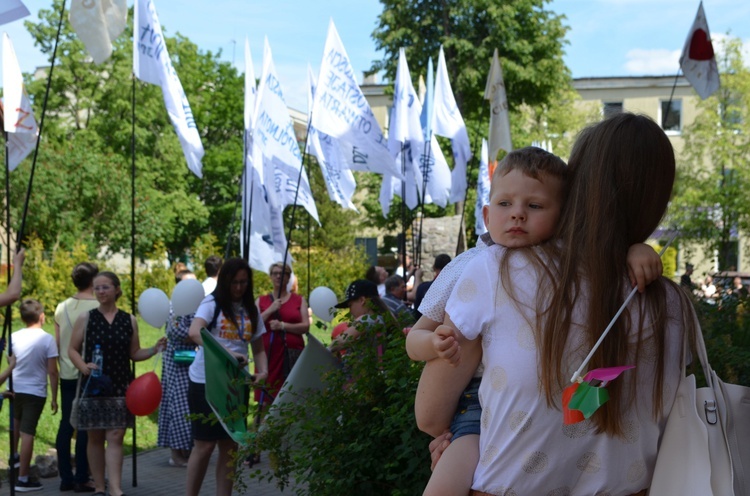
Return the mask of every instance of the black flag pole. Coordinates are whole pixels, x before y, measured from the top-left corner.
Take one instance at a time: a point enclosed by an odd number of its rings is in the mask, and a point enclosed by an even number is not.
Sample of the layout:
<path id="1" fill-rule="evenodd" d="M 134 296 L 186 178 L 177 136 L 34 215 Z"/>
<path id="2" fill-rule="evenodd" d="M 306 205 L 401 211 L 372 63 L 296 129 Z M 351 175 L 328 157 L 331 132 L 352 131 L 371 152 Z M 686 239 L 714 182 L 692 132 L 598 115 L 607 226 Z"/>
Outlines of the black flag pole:
<path id="1" fill-rule="evenodd" d="M 51 83 L 65 10 L 65 1 L 62 0 L 59 21 L 51 60 L 49 73 L 47 79 L 44 98 L 32 163 L 22 215 L 21 222 L 16 241 L 16 250 L 18 251 L 24 238 L 27 215 L 37 161 L 40 142 L 43 130 Z M 8 276 L 10 282 L 10 209 L 9 186 L 9 170 L 8 141 L 6 132 L 6 202 L 7 206 L 6 221 L 6 235 L 8 247 Z M 3 334 L 8 336 L 8 353 L 12 355 L 12 343 L 11 336 L 9 331 L 12 325 L 12 307 L 7 305 Z M 10 471 L 10 495 L 15 496 L 15 485 L 16 475 L 12 466 Z M 11 433 L 13 429 L 14 403 L 12 396 L 9 400 L 9 412 Z M 15 453 L 15 446 L 11 437 L 11 458 Z M 13 391 L 12 375 L 9 381 L 9 390 Z M 58 385 L 50 385 L 54 388 Z"/>
<path id="2" fill-rule="evenodd" d="M 132 74 L 131 131 L 131 265 L 130 269 L 131 281 L 130 301 L 133 314 L 136 315 L 135 290 L 136 292 L 135 279 L 136 224 L 135 213 L 136 183 L 136 137 L 135 133 L 136 121 L 136 75 Z M 137 487 L 137 431 L 136 422 L 134 422 L 132 432 L 132 483 L 133 487 Z M 132 373 L 134 378 L 136 371 L 135 366 L 135 362 L 131 362 Z"/>

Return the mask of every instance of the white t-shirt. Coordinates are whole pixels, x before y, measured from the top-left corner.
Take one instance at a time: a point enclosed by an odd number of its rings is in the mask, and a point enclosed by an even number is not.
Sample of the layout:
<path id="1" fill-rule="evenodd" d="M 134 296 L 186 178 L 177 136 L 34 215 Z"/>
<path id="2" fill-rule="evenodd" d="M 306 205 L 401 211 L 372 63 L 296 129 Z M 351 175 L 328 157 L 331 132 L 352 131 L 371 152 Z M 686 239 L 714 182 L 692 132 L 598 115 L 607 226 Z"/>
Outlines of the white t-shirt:
<path id="1" fill-rule="evenodd" d="M 73 329 L 73 325 L 80 314 L 87 312 L 99 306 L 99 302 L 95 299 L 80 299 L 71 297 L 58 305 L 55 312 L 55 323 L 59 326 L 60 332 L 60 348 L 59 352 L 60 358 L 60 378 L 67 380 L 74 380 L 78 378 L 79 372 L 70 359 L 68 353 L 68 349 Z"/>
<path id="2" fill-rule="evenodd" d="M 436 322 L 443 323 L 446 304 L 455 284 L 461 275 L 466 265 L 478 254 L 492 244 L 491 238 L 487 234 L 479 237 L 476 247 L 468 250 L 455 257 L 451 262 L 441 270 L 439 275 L 430 286 L 421 303 L 418 309 L 421 314 Z"/>
<path id="3" fill-rule="evenodd" d="M 59 357 L 54 337 L 40 328 L 25 328 L 13 333 L 11 337 L 13 354 L 17 357 L 17 364 L 12 373 L 13 386 L 15 393 L 23 393 L 41 397 L 47 397 L 48 359 Z"/>
<path id="4" fill-rule="evenodd" d="M 202 283 L 204 290 L 204 295 L 207 296 L 211 294 L 215 289 L 217 285 L 217 278 L 209 277 L 202 282 Z"/>
<path id="5" fill-rule="evenodd" d="M 473 489 L 496 494 L 540 495 L 563 494 L 574 496 L 605 494 L 613 496 L 634 494 L 650 485 L 659 442 L 680 379 L 681 329 L 680 301 L 675 288 L 668 286 L 669 323 L 666 336 L 664 414 L 657 422 L 652 417 L 652 384 L 654 356 L 644 352 L 636 368 L 625 374 L 637 373 L 636 403 L 627 406 L 624 439 L 595 433 L 591 421 L 564 426 L 560 409 L 548 407 L 540 391 L 538 357 L 535 337 L 530 324 L 535 322 L 536 296 L 541 295 L 536 270 L 520 251 L 510 255 L 510 280 L 518 303 L 511 298 L 499 279 L 499 258 L 506 250 L 498 245 L 486 249 L 467 264 L 447 304 L 446 311 L 461 332 L 469 339 L 482 338 L 484 373 L 479 392 L 482 409 L 480 443 L 480 460 L 474 475 Z M 570 378 L 589 350 L 582 342 L 581 325 L 583 309 L 579 307 L 573 316 L 573 330 L 570 341 L 564 352 L 569 359 L 563 375 Z M 630 306 L 633 328 L 637 329 L 638 311 L 633 311 L 642 301 L 639 296 Z"/>
<path id="6" fill-rule="evenodd" d="M 213 329 L 209 329 L 212 334 L 222 346 L 231 351 L 248 357 L 248 344 L 258 339 L 266 332 L 262 319 L 258 318 L 258 329 L 253 332 L 252 324 L 250 318 L 246 316 L 243 309 L 235 313 L 242 332 L 241 336 L 234 322 L 224 316 L 220 311 Z M 204 349 L 202 346 L 197 348 L 196 356 L 189 369 L 190 380 L 197 383 L 205 384 L 205 372 Z M 204 298 L 195 314 L 195 318 L 200 318 L 206 321 L 207 325 L 211 323 L 216 307 L 214 296 L 210 295 Z"/>

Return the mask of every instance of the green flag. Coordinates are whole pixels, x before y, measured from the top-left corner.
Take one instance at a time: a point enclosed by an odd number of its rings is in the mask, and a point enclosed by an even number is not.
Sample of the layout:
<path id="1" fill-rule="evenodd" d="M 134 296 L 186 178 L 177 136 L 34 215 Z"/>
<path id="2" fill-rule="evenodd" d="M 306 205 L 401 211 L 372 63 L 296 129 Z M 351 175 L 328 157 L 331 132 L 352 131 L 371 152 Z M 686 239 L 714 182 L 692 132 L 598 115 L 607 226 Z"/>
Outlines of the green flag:
<path id="1" fill-rule="evenodd" d="M 246 407 L 248 402 L 246 383 L 251 377 L 245 368 L 241 368 L 238 361 L 211 335 L 209 331 L 203 328 L 201 334 L 203 341 L 206 384 L 206 399 L 222 426 L 234 441 L 241 444 L 247 443 L 248 439 L 246 420 L 247 411 Z"/>

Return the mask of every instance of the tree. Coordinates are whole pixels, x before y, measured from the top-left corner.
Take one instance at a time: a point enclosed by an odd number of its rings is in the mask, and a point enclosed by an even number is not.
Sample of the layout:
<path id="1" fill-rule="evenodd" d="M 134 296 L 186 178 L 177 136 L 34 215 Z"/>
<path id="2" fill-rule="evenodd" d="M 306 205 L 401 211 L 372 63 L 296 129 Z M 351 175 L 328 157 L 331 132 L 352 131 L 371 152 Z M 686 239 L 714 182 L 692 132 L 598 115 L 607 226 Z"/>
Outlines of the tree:
<path id="1" fill-rule="evenodd" d="M 670 211 L 670 221 L 680 230 L 682 238 L 695 241 L 702 245 L 710 252 L 717 250 L 719 254 L 719 269 L 726 270 L 736 263 L 734 243 L 739 232 L 747 232 L 750 227 L 750 203 L 746 200 L 750 187 L 750 73 L 743 58 L 741 41 L 737 39 L 727 39 L 717 52 L 721 78 L 721 88 L 712 96 L 698 104 L 699 113 L 694 122 L 683 131 L 685 144 L 680 160 L 675 196 Z"/>
<path id="2" fill-rule="evenodd" d="M 562 60 L 564 39 L 567 29 L 562 23 L 563 17 L 543 8 L 547 0 L 512 0 L 501 2 L 490 0 L 446 0 L 438 2 L 426 0 L 381 0 L 383 11 L 379 17 L 379 23 L 372 35 L 378 49 L 384 51 L 384 58 L 373 63 L 371 71 L 384 71 L 389 80 L 394 81 L 399 48 L 406 47 L 411 71 L 414 75 L 425 72 L 429 56 L 437 60 L 439 45 L 443 44 L 448 69 L 457 103 L 465 119 L 475 121 L 486 120 L 487 108 L 483 95 L 492 54 L 497 47 L 500 51 L 509 106 L 512 112 L 524 104 L 532 106 L 547 104 L 553 101 L 559 90 L 570 87 L 570 73 Z"/>
<path id="3" fill-rule="evenodd" d="M 94 250 L 105 247 L 113 251 L 128 250 L 130 246 L 130 206 L 132 62 L 132 22 L 116 41 L 111 59 L 100 65 L 92 64 L 83 46 L 66 22 L 63 26 L 51 87 L 42 143 L 26 233 L 39 235 L 45 246 L 70 248 L 72 240 L 81 240 Z M 203 161 L 204 180 L 199 180 L 188 171 L 178 139 L 167 116 L 160 87 L 135 82 L 136 116 L 136 255 L 144 256 L 162 241 L 173 259 L 183 254 L 200 235 L 213 231 L 221 241 L 226 239 L 242 166 L 243 113 L 242 108 L 242 79 L 230 64 L 219 60 L 220 54 L 199 51 L 196 45 L 179 34 L 165 38 L 168 50 L 188 96 L 206 151 Z M 55 0 L 52 10 L 41 10 L 39 23 L 26 22 L 26 26 L 40 49 L 51 58 L 62 1 Z M 12 177 L 14 220 L 19 217 L 29 169 L 27 160 Z M 36 112 L 40 116 L 46 83 L 45 79 L 27 82 Z"/>

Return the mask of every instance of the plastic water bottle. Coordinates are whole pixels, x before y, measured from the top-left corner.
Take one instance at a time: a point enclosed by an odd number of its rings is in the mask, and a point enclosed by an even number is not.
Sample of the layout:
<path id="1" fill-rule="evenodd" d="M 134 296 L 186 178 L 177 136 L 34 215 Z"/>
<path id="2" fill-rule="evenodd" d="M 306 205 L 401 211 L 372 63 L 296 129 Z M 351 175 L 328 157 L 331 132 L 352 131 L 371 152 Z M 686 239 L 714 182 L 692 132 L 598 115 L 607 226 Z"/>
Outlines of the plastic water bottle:
<path id="1" fill-rule="evenodd" d="M 101 348 L 99 344 L 96 344 L 92 356 L 92 362 L 98 367 L 92 371 L 92 377 L 101 377 L 103 370 L 103 354 Z"/>

